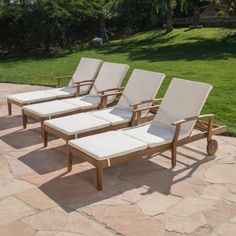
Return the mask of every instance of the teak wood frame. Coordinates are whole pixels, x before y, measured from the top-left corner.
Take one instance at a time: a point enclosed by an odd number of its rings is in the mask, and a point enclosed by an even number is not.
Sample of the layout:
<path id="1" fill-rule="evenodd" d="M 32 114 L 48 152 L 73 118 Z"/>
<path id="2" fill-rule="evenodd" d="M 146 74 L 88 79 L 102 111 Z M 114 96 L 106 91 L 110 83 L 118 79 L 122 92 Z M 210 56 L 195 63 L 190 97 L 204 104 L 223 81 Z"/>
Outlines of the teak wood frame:
<path id="1" fill-rule="evenodd" d="M 20 103 L 16 101 L 9 98 L 7 99 L 8 113 L 9 116 L 12 115 L 12 104 L 13 104 L 17 106 L 22 107 L 26 105 L 36 104 L 39 103 L 51 101 L 55 100 L 59 100 L 73 97 L 77 96 L 79 93 L 79 87 L 76 86 L 77 88 L 76 94 L 65 96 L 64 96 L 60 98 L 54 98 L 41 101 L 26 103 Z M 68 80 L 72 78 L 72 75 L 69 75 L 65 76 L 55 77 L 54 80 L 56 80 L 56 88 L 60 87 L 61 81 L 62 80 Z M 90 87 L 88 91 L 92 88 Z M 82 82 L 86 82 L 88 81 L 84 81 Z M 76 82 L 75 84 L 77 84 Z"/>
<path id="2" fill-rule="evenodd" d="M 46 147 L 48 143 L 48 134 L 51 134 L 57 137 L 61 138 L 65 140 L 67 145 L 67 150 L 68 148 L 68 141 L 76 138 L 80 138 L 91 135 L 108 131 L 121 129 L 124 128 L 136 125 L 150 121 L 154 118 L 155 115 L 152 111 L 155 107 L 156 109 L 160 106 L 154 104 L 156 103 L 162 100 L 163 99 L 151 99 L 153 100 L 148 100 L 129 105 L 133 108 L 131 120 L 123 123 L 102 128 L 97 128 L 93 130 L 71 135 L 68 135 L 60 131 L 45 124 L 43 124 L 43 132 L 44 147 Z M 152 106 L 144 107 L 139 109 L 138 106 L 146 104 L 149 104 L 152 103 Z M 147 112 L 146 116 L 142 117 L 141 112 L 146 110 Z M 110 94 L 104 94 L 103 97 L 113 96 L 114 94 L 112 93 Z"/>
<path id="3" fill-rule="evenodd" d="M 36 114 L 32 112 L 22 109 L 22 124 L 24 129 L 28 128 L 27 127 L 27 123 L 28 117 L 30 117 L 37 121 L 41 122 L 41 133 L 43 138 L 44 131 L 44 127 L 43 123 L 45 120 L 62 117 L 65 116 L 75 114 L 82 112 L 86 112 L 98 109 L 101 109 L 112 106 L 116 104 L 117 96 L 121 94 L 122 94 L 123 87 L 119 87 L 121 88 L 106 89 L 108 90 L 100 91 L 99 93 L 100 99 L 101 97 L 100 102 L 98 106 L 96 107 L 81 109 L 79 108 L 73 111 L 64 112 L 60 114 L 50 116 L 43 117 Z M 92 85 L 94 82 L 90 80 L 88 81 L 76 82 L 74 87 L 77 87 L 77 91 L 80 91 L 80 87 L 83 86 Z M 116 96 L 115 100 L 111 103 L 107 104 L 107 96 L 110 95 Z"/>
<path id="4" fill-rule="evenodd" d="M 73 155 L 79 156 L 81 158 L 87 161 L 96 167 L 96 172 L 97 188 L 100 192 L 103 188 L 103 174 L 104 168 L 116 165 L 131 160 L 164 152 L 164 151 L 171 150 L 171 159 L 172 169 L 176 166 L 177 147 L 199 140 L 205 138 L 207 139 L 207 152 L 209 155 L 213 155 L 217 152 L 218 144 L 216 140 L 212 139 L 212 136 L 218 134 L 222 133 L 226 131 L 226 127 L 213 124 L 214 115 L 211 114 L 187 118 L 173 123 L 175 127 L 175 133 L 172 142 L 151 148 L 146 148 L 145 150 L 137 151 L 131 153 L 126 155 L 123 155 L 112 158 L 108 161 L 109 160 L 97 160 L 92 157 L 84 152 L 77 149 L 69 145 L 67 155 L 68 167 L 68 171 L 72 170 Z M 182 124 L 190 121 L 196 121 L 194 129 L 200 131 L 196 134 L 193 134 L 183 139 L 179 140 L 179 136 Z M 209 120 L 207 122 L 203 121 L 204 118 Z"/>

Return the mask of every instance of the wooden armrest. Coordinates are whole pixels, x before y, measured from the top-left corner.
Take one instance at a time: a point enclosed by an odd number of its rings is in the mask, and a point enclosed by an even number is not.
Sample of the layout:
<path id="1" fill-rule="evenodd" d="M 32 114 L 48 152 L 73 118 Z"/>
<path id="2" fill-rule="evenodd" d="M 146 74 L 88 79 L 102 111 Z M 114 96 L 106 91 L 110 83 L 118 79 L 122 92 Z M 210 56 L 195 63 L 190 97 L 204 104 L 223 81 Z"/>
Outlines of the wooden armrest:
<path id="1" fill-rule="evenodd" d="M 149 110 L 154 108 L 158 108 L 161 106 L 159 105 L 154 105 L 150 106 L 137 109 L 133 109 L 132 119 L 131 120 L 132 126 L 137 125 L 141 123 L 142 113 L 142 111 L 148 110 L 149 112 Z"/>
<path id="2" fill-rule="evenodd" d="M 82 83 L 75 83 L 74 82 L 73 87 L 80 87 L 89 85 L 93 85 L 93 82 L 86 82 Z"/>
<path id="3" fill-rule="evenodd" d="M 121 88 L 113 88 L 101 91 L 97 92 L 103 94 L 107 92 L 114 91 L 118 91 L 123 90 L 123 87 L 119 87 Z"/>
<path id="4" fill-rule="evenodd" d="M 123 92 L 120 92 L 119 91 L 115 92 L 106 94 L 99 94 L 99 95 L 101 98 L 104 97 L 114 96 L 123 94 Z"/>
<path id="5" fill-rule="evenodd" d="M 213 118 L 214 116 L 214 114 L 204 114 L 206 115 L 202 115 L 190 117 L 174 122 L 172 122 L 172 125 L 176 126 L 177 125 L 192 121 L 206 118 Z"/>
<path id="6" fill-rule="evenodd" d="M 138 105 L 142 105 L 148 103 L 153 103 L 154 100 L 152 99 L 150 100 L 142 101 L 131 104 L 129 105 L 132 107 L 137 107 Z"/>
<path id="7" fill-rule="evenodd" d="M 206 115 L 202 115 L 190 117 L 174 122 L 171 124 L 175 126 L 175 132 L 173 140 L 173 145 L 177 145 L 176 144 L 178 141 L 179 136 L 181 128 L 181 124 L 188 122 L 195 121 L 196 121 L 200 119 L 208 118 L 209 119 L 208 123 L 207 140 L 210 140 L 212 135 L 212 131 L 213 123 L 214 114 L 204 114 Z"/>
<path id="8" fill-rule="evenodd" d="M 143 108 L 135 109 L 134 108 L 133 113 L 141 112 L 146 110 L 155 109 L 153 108 L 158 108 L 161 106 L 159 105 L 153 105 L 151 106 L 145 107 Z"/>
<path id="9" fill-rule="evenodd" d="M 72 77 L 72 75 L 67 75 L 65 76 L 61 76 L 55 77 L 52 79 L 56 80 L 56 87 L 59 87 L 60 85 L 60 81 L 64 79 L 71 79 Z"/>
<path id="10" fill-rule="evenodd" d="M 89 82 L 94 83 L 94 80 L 85 80 L 83 81 L 73 82 L 73 84 L 81 84 Z"/>

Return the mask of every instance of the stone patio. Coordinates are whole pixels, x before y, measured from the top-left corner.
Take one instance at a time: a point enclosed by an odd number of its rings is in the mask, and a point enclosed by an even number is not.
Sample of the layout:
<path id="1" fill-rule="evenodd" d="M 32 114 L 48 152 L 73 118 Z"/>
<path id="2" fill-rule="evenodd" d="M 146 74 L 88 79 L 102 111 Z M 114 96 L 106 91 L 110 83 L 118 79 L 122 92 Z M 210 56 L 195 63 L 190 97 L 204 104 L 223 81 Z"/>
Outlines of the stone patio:
<path id="1" fill-rule="evenodd" d="M 204 140 L 182 147 L 178 149 L 178 165 L 173 171 L 170 166 L 170 152 L 146 158 L 142 158 L 114 167 L 105 170 L 105 178 L 104 189 L 101 193 L 96 190 L 95 183 L 95 170 L 91 165 L 76 158 L 72 173 L 67 174 L 64 141 L 51 137 L 48 148 L 43 148 L 39 124 L 32 122 L 26 130 L 22 129 L 21 122 L 20 109 L 13 105 L 13 116 L 7 116 L 7 109 L 5 98 L 7 94 L 38 89 L 38 86 L 31 86 L 7 84 L 0 84 L 0 168 L 0 236 L 28 236 L 32 235 L 41 236 L 112 235 L 157 236 L 193 235 L 228 236 L 236 236 L 236 139 L 228 137 L 216 137 L 219 143 L 219 149 L 216 157 L 205 155 L 206 141 Z"/>

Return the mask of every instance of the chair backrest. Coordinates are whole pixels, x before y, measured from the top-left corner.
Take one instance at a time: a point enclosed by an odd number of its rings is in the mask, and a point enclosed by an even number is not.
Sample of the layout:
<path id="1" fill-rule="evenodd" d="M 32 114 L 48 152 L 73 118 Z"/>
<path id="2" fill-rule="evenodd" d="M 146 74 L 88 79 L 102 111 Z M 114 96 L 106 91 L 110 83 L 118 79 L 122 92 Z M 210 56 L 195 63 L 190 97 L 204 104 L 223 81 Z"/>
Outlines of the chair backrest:
<path id="1" fill-rule="evenodd" d="M 68 85 L 70 87 L 72 87 L 74 82 L 79 82 L 87 80 L 94 80 L 96 77 L 102 65 L 103 61 L 98 59 L 88 58 L 81 58 L 81 59 Z M 84 85 L 83 90 L 88 92 L 91 86 L 85 86 Z"/>
<path id="2" fill-rule="evenodd" d="M 114 63 L 104 62 L 98 74 L 93 86 L 90 91 L 89 95 L 97 95 L 97 93 L 105 90 L 115 88 L 119 88 L 125 76 L 129 69 L 129 65 L 125 64 Z"/>
<path id="3" fill-rule="evenodd" d="M 168 88 L 156 115 L 154 121 L 162 124 L 169 127 L 174 128 L 171 123 L 182 119 L 199 115 L 206 100 L 212 88 L 213 87 L 209 84 L 198 82 L 183 80 L 184 79 L 173 78 Z M 182 125 L 181 129 L 181 133 L 188 135 L 191 133 L 196 122 L 197 121 L 187 122 Z"/>
<path id="4" fill-rule="evenodd" d="M 142 101 L 154 99 L 165 77 L 165 75 L 161 73 L 142 70 L 136 69 L 134 69 L 130 78 L 128 81 L 123 93 L 117 104 L 119 106 L 126 107 L 130 107 L 131 104 Z"/>

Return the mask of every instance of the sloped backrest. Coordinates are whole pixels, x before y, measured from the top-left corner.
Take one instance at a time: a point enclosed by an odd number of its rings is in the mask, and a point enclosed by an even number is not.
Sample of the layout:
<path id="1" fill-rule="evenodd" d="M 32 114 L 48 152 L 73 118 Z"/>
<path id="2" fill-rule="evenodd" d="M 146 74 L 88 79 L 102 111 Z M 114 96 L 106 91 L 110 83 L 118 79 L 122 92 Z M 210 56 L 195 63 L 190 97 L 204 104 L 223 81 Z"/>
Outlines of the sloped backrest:
<path id="1" fill-rule="evenodd" d="M 74 82 L 79 82 L 87 80 L 94 80 L 96 77 L 102 65 L 103 61 L 98 59 L 88 58 L 81 58 L 81 59 L 68 85 L 70 87 L 72 87 Z M 90 87 L 90 86 L 86 86 L 88 90 Z"/>
<path id="2" fill-rule="evenodd" d="M 208 84 L 180 79 L 174 78 L 171 82 L 168 88 L 156 115 L 154 121 L 170 127 L 173 128 L 172 122 L 175 122 L 182 119 L 194 116 L 198 116 L 200 113 L 212 88 L 211 84 Z M 195 124 L 195 121 L 191 122 L 188 122 L 181 125 L 181 133 L 185 133 L 186 135 L 190 134 Z"/>
<path id="3" fill-rule="evenodd" d="M 136 69 L 134 69 L 130 78 L 128 81 L 123 93 L 117 105 L 119 106 L 126 107 L 130 107 L 131 104 L 142 101 L 154 99 L 165 77 L 165 75 L 161 73 L 142 70 Z"/>
<path id="4" fill-rule="evenodd" d="M 103 91 L 109 89 L 115 88 L 119 88 L 125 76 L 129 69 L 129 65 L 125 64 L 114 63 L 104 62 L 99 72 L 92 88 L 89 94 L 92 95 L 97 95 L 98 92 Z"/>

